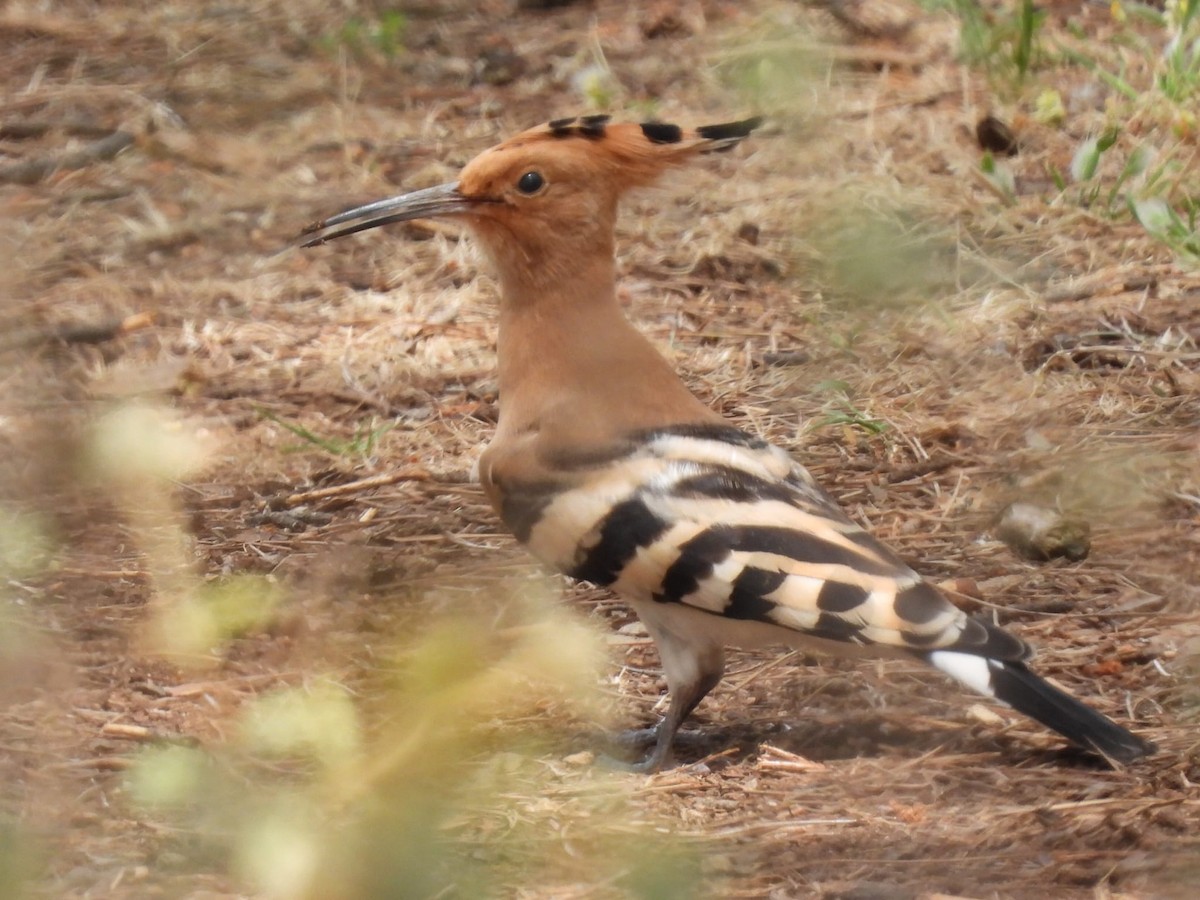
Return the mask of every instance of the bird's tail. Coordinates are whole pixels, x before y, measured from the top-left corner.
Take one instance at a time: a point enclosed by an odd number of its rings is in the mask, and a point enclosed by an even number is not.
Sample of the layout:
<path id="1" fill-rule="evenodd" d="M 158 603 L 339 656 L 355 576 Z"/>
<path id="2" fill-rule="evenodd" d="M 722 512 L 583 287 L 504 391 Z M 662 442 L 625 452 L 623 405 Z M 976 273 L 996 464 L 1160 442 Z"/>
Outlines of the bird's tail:
<path id="1" fill-rule="evenodd" d="M 1157 751 L 1154 744 L 1139 737 L 1053 685 L 1030 670 L 1023 662 L 996 660 L 957 651 L 933 651 L 924 656 L 929 663 L 977 692 L 994 698 L 1059 733 L 1079 746 L 1092 750 L 1113 761 L 1126 764 Z"/>

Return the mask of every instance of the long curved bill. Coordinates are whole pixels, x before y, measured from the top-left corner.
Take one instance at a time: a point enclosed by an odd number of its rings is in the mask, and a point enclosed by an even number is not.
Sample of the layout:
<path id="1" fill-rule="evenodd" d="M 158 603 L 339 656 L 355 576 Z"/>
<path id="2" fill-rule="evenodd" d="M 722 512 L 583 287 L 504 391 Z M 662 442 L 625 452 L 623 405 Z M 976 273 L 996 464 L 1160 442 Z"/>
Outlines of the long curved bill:
<path id="1" fill-rule="evenodd" d="M 330 240 L 396 222 L 466 213 L 476 201 L 461 194 L 457 183 L 449 183 L 412 192 L 351 209 L 314 223 L 302 230 L 300 247 L 313 247 Z"/>

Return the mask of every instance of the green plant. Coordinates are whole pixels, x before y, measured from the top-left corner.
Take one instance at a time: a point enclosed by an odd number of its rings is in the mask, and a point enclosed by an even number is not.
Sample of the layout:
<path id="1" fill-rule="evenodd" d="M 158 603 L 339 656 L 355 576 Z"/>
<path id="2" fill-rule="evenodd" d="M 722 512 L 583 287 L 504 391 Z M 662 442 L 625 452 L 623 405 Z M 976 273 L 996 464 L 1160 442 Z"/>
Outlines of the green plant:
<path id="1" fill-rule="evenodd" d="M 951 235 L 918 206 L 900 205 L 887 195 L 846 193 L 804 225 L 806 238 L 817 255 L 820 278 L 829 298 L 843 307 L 865 310 L 893 309 L 928 303 L 940 287 L 953 282 L 957 248 Z"/>
<path id="2" fill-rule="evenodd" d="M 1167 5 L 1167 23 L 1171 31 L 1171 38 L 1160 62 L 1156 81 L 1159 88 L 1166 97 L 1177 103 L 1183 103 L 1195 99 L 1196 93 L 1200 88 L 1200 0 L 1175 0 Z"/>
<path id="3" fill-rule="evenodd" d="M 986 181 L 990 184 L 1006 203 L 1010 205 L 1014 203 L 1016 198 L 1016 192 L 1015 179 L 1011 170 L 1006 166 L 997 162 L 991 151 L 985 151 L 981 157 L 980 169 Z"/>
<path id="4" fill-rule="evenodd" d="M 572 78 L 573 87 L 582 97 L 588 109 L 600 111 L 611 111 L 620 104 L 623 94 L 622 86 L 609 64 L 601 41 L 594 36 L 585 49 L 581 50 L 578 59 L 578 66 Z"/>
<path id="5" fill-rule="evenodd" d="M 1088 137 L 1077 147 L 1070 166 L 1070 176 L 1073 182 L 1081 185 L 1078 201 L 1080 205 L 1090 208 L 1095 205 L 1104 188 L 1103 182 L 1096 177 L 1101 161 L 1105 154 L 1114 147 L 1120 135 L 1120 129 L 1115 126 L 1109 126 L 1101 134 Z M 1113 188 L 1114 195 L 1119 188 L 1119 184 Z M 1110 203 L 1104 211 L 1109 211 L 1111 204 L 1111 194 Z M 1127 174 L 1129 170 L 1128 164 L 1125 169 Z"/>
<path id="6" fill-rule="evenodd" d="M 822 417 L 815 424 L 819 427 L 846 425 L 860 428 L 872 435 L 880 435 L 890 428 L 886 422 L 871 417 L 848 402 L 844 401 L 841 409 L 827 409 Z"/>
<path id="7" fill-rule="evenodd" d="M 1191 199 L 1184 207 L 1182 216 L 1162 197 L 1135 198 L 1130 196 L 1128 203 L 1130 211 L 1145 230 L 1168 246 L 1182 258 L 1193 264 L 1200 264 L 1200 202 Z"/>
<path id="8" fill-rule="evenodd" d="M 1037 9 L 1031 0 L 1021 0 L 1012 11 L 988 10 L 977 0 L 925 0 L 927 8 L 949 10 L 960 20 L 960 52 L 964 62 L 987 72 L 993 81 L 1021 88 L 1042 54 L 1039 38 L 1046 14 Z"/>
<path id="9" fill-rule="evenodd" d="M 1102 158 L 1117 146 L 1120 130 L 1113 126 L 1081 143 L 1074 156 L 1070 170 L 1071 179 L 1080 185 L 1078 204 L 1114 219 L 1128 213 L 1151 235 L 1169 247 L 1182 259 L 1193 264 L 1200 262 L 1200 232 L 1197 221 L 1200 204 L 1194 196 L 1180 193 L 1171 182 L 1170 175 L 1181 167 L 1170 153 L 1157 165 L 1153 165 L 1160 154 L 1147 144 L 1139 144 L 1128 155 L 1116 176 L 1108 181 L 1098 175 Z M 1068 188 L 1059 173 L 1053 172 L 1057 184 L 1063 192 Z"/>
<path id="10" fill-rule="evenodd" d="M 1168 0 L 1163 12 L 1141 4 L 1131 4 L 1128 11 L 1135 13 L 1138 22 L 1152 26 L 1155 30 L 1149 37 L 1129 29 L 1118 33 L 1111 43 L 1118 46 L 1128 45 L 1143 59 L 1155 59 L 1153 86 L 1158 90 L 1149 93 L 1129 81 L 1124 58 L 1118 56 L 1115 60 L 1101 47 L 1088 44 L 1085 51 L 1059 43 L 1056 49 L 1064 61 L 1087 68 L 1108 86 L 1129 100 L 1142 104 L 1161 97 L 1176 107 L 1185 107 L 1195 102 L 1200 85 L 1200 0 Z M 1125 4 L 1116 1 L 1112 7 L 1115 19 L 1123 23 L 1130 21 Z M 1076 38 L 1085 39 L 1086 35 L 1076 34 Z"/>
<path id="11" fill-rule="evenodd" d="M 610 70 L 600 65 L 593 65 L 585 68 L 577 75 L 576 82 L 578 89 L 583 96 L 589 109 L 601 110 L 610 109 L 615 104 L 617 92 L 614 79 Z"/>
<path id="12" fill-rule="evenodd" d="M 1034 116 L 1035 120 L 1045 125 L 1059 126 L 1066 120 L 1066 111 L 1061 94 L 1056 90 L 1047 88 L 1041 91 L 1038 95 L 1035 102 Z"/>
<path id="13" fill-rule="evenodd" d="M 618 885 L 627 897 L 693 897 L 700 889 L 700 854 L 658 836 L 652 823 L 632 825 L 625 778 L 601 768 L 557 773 L 545 762 L 546 745 L 562 750 L 567 709 L 598 715 L 605 706 L 595 683 L 604 648 L 599 636 L 558 602 L 558 586 L 537 576 L 450 586 L 428 598 L 433 608 L 455 608 L 445 617 L 425 615 L 417 633 L 373 646 L 374 678 L 348 684 L 346 660 L 329 671 L 306 665 L 303 679 L 248 697 L 222 728 L 223 737 L 200 746 L 162 744 L 146 748 L 126 775 L 127 795 L 142 816 L 181 838 L 176 850 L 183 864 L 226 869 L 255 896 L 367 898 L 498 897 L 505 879 Z M 504 727 L 505 718 L 522 722 L 519 728 Z"/>
<path id="14" fill-rule="evenodd" d="M 1144 174 L 1147 170 L 1155 155 L 1151 148 L 1146 145 L 1139 145 L 1130 153 L 1108 192 L 1104 207 L 1111 216 L 1119 207 L 1119 201 L 1123 195 L 1122 190 L 1128 183 Z"/>
<path id="15" fill-rule="evenodd" d="M 1015 20 L 1015 32 L 1013 36 L 1010 54 L 1019 81 L 1024 81 L 1034 61 L 1036 32 L 1040 29 L 1045 14 L 1035 9 L 1032 0 L 1022 0 L 1020 8 Z"/>
<path id="16" fill-rule="evenodd" d="M 4 896 L 13 900 L 33 896 L 30 886 L 42 863 L 42 852 L 30 839 L 25 830 L 6 817 L 0 819 L 0 884 L 4 884 Z"/>
<path id="17" fill-rule="evenodd" d="M 820 114 L 820 97 L 824 91 L 832 62 L 827 52 L 806 27 L 772 22 L 761 22 L 752 29 L 738 34 L 713 56 L 714 71 L 721 83 L 734 92 L 743 106 L 786 116 L 790 113 Z"/>
<path id="18" fill-rule="evenodd" d="M 854 405 L 849 398 L 850 388 L 849 383 L 839 380 L 820 381 L 816 386 L 817 391 L 832 395 L 823 408 L 823 415 L 814 421 L 811 427 L 816 428 L 832 426 L 850 426 L 860 428 L 872 435 L 882 434 L 889 429 L 889 424 L 881 419 L 874 418 Z"/>
<path id="19" fill-rule="evenodd" d="M 1080 65 L 1092 71 L 1102 82 L 1128 99 L 1136 101 L 1142 98 L 1142 92 L 1128 82 L 1123 74 L 1118 75 L 1110 72 L 1103 68 L 1099 61 L 1088 55 L 1067 47 L 1059 47 L 1059 52 L 1064 60 L 1073 64 Z"/>
<path id="20" fill-rule="evenodd" d="M 353 437 L 348 440 L 324 437 L 301 424 L 287 421 L 270 411 L 260 407 L 256 410 L 260 416 L 280 426 L 308 444 L 317 447 L 334 456 L 342 457 L 347 456 L 369 457 L 377 446 L 380 439 L 396 426 L 396 422 L 386 422 L 380 425 L 376 418 L 372 417 L 369 424 L 361 423 L 357 426 Z M 302 449 L 302 444 L 289 449 Z"/>
<path id="21" fill-rule="evenodd" d="M 1195 138 L 1200 92 L 1200 0 L 1169 0 L 1162 11 L 1140 4 L 1113 3 L 1112 15 L 1119 27 L 1109 42 L 1087 41 L 1087 36 L 1078 32 L 1076 46 L 1058 45 L 1062 61 L 1084 67 L 1115 93 L 1108 101 L 1110 117 L 1138 121 L 1144 139 L 1128 153 L 1118 170 L 1114 165 L 1102 165 L 1104 158 L 1120 153 L 1120 131 L 1115 125 L 1084 141 L 1077 149 L 1070 168 L 1070 179 L 1079 185 L 1078 203 L 1112 218 L 1129 215 L 1151 235 L 1172 249 L 1181 260 L 1194 264 L 1200 260 L 1196 222 L 1197 196 L 1181 173 L 1194 167 L 1194 150 L 1186 157 L 1188 143 Z M 1067 185 L 1059 172 L 1050 172 L 1061 192 Z M 1173 143 L 1154 136 L 1168 130 L 1179 140 Z M 1143 63 L 1152 60 L 1150 69 Z"/>
<path id="22" fill-rule="evenodd" d="M 343 48 L 356 58 L 361 60 L 377 53 L 389 62 L 396 58 L 402 50 L 408 22 L 403 13 L 394 9 L 381 11 L 374 19 L 353 17 L 345 21 L 339 29 L 321 38 L 321 44 L 329 53 Z"/>

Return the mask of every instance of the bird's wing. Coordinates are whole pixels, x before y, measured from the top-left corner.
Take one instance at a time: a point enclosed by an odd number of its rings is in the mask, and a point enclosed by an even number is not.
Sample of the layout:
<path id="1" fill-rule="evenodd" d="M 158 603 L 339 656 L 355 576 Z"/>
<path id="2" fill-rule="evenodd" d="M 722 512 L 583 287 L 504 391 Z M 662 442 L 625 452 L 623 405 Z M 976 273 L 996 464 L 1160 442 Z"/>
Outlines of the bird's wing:
<path id="1" fill-rule="evenodd" d="M 703 423 L 636 433 L 608 450 L 542 461 L 558 475 L 537 486 L 508 485 L 501 512 L 507 523 L 536 556 L 569 575 L 604 586 L 637 601 L 683 605 L 729 619 L 754 620 L 828 640 L 927 651 L 948 649 L 1008 661 L 1029 657 L 1028 645 L 1002 630 L 966 616 L 882 544 L 853 522 L 786 452 L 730 426 Z"/>

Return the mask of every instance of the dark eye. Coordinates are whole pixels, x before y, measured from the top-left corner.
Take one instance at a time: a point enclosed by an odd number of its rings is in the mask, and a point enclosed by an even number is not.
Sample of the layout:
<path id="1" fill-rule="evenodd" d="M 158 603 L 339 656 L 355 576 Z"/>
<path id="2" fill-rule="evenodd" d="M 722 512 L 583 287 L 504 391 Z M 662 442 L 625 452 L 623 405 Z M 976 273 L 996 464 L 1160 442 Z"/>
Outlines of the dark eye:
<path id="1" fill-rule="evenodd" d="M 545 178 L 538 172 L 534 171 L 530 171 L 523 174 L 517 182 L 517 187 L 519 191 L 525 194 L 530 195 L 537 193 L 545 184 Z"/>

